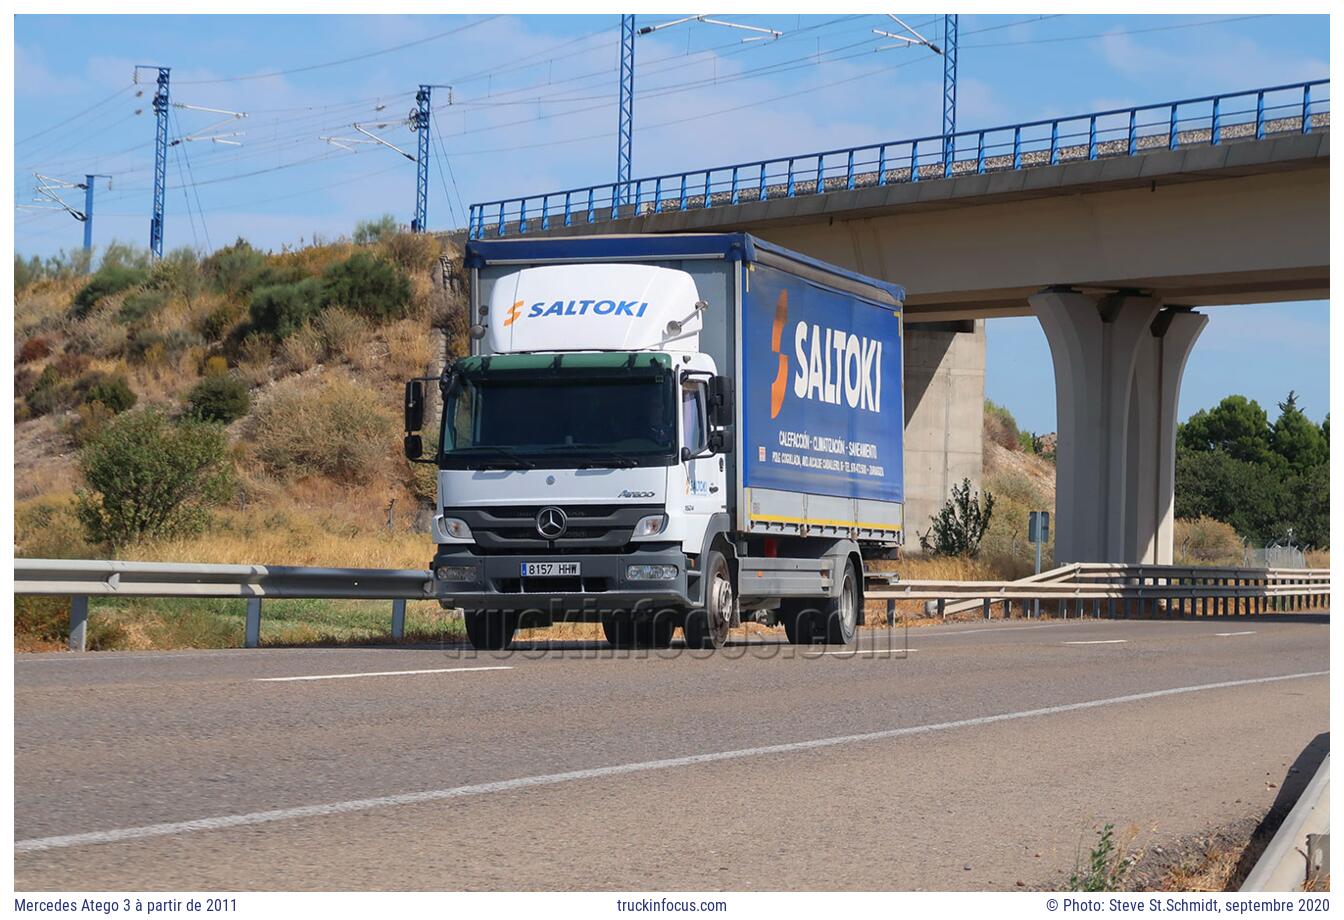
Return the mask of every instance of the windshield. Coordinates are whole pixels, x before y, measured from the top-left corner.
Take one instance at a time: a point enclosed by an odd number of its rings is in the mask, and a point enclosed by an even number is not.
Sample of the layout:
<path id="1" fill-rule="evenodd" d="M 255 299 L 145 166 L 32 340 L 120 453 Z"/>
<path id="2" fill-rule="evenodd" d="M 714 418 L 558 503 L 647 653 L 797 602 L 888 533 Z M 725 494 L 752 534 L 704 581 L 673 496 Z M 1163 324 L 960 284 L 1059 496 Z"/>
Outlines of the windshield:
<path id="1" fill-rule="evenodd" d="M 676 408 L 670 375 L 596 375 L 577 370 L 543 374 L 487 373 L 462 378 L 460 389 L 447 401 L 443 431 L 443 466 L 447 468 L 564 468 L 586 466 L 667 466 L 676 456 Z"/>

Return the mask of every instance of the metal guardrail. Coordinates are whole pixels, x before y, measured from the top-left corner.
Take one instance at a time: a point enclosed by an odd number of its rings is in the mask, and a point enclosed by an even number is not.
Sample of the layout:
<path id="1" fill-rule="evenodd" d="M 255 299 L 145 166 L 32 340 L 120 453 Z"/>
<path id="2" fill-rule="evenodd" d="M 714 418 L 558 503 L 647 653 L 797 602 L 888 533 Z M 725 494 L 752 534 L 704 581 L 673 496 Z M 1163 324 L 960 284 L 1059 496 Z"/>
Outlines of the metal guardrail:
<path id="1" fill-rule="evenodd" d="M 888 601 L 888 620 L 894 617 L 895 600 L 936 600 L 939 615 L 970 610 L 979 602 L 987 619 L 992 615 L 992 603 L 1003 602 L 1005 618 L 1010 614 L 1013 601 L 1056 601 L 1065 617 L 1073 604 L 1079 616 L 1084 615 L 1084 601 L 1091 601 L 1093 616 L 1102 616 L 1103 601 L 1108 617 L 1155 615 L 1238 615 L 1314 609 L 1329 600 L 1331 572 L 1327 569 L 1271 569 L 1196 567 L 1094 563 L 1076 563 L 1011 582 L 968 582 L 929 580 L 883 579 L 880 573 L 869 576 L 866 599 Z"/>
<path id="2" fill-rule="evenodd" d="M 1258 892 L 1283 892 L 1308 890 L 1329 876 L 1329 773 L 1330 757 L 1327 753 L 1315 774 L 1244 882 L 1239 890 Z"/>
<path id="3" fill-rule="evenodd" d="M 69 647 L 79 652 L 85 650 L 89 596 L 153 596 L 247 598 L 245 647 L 252 648 L 259 646 L 262 599 L 271 598 L 392 600 L 392 637 L 401 638 L 404 633 L 405 601 L 433 599 L 430 571 L 416 570 L 368 569 L 77 560 L 15 559 L 15 595 L 59 595 L 72 597 Z"/>
<path id="4" fill-rule="evenodd" d="M 1017 170 L 1064 163 L 1142 155 L 1153 151 L 1222 144 L 1329 129 L 1329 79 L 1116 109 L 956 133 L 949 139 L 936 135 L 633 179 L 628 184 L 608 183 L 470 205 L 467 233 L 471 239 L 506 236 L 671 211 L 686 211 L 937 179 Z"/>
<path id="5" fill-rule="evenodd" d="M 960 602 L 979 600 L 988 619 L 992 603 L 1003 602 L 1006 617 L 1014 600 L 1059 601 L 1066 616 L 1071 602 L 1082 616 L 1084 601 L 1093 601 L 1093 616 L 1100 616 L 1103 600 L 1110 616 L 1143 616 L 1145 607 L 1153 613 L 1198 613 L 1207 615 L 1310 609 L 1329 597 L 1330 570 L 1207 568 L 1077 563 L 1017 581 L 983 581 L 900 580 L 898 576 L 868 575 L 866 599 L 887 600 L 890 619 L 896 600 L 937 600 L 942 613 L 948 600 Z M 404 635 L 405 601 L 434 599 L 430 571 L 408 570 L 74 560 L 15 559 L 14 594 L 71 596 L 70 649 L 80 651 L 85 649 L 89 597 L 118 596 L 245 598 L 248 602 L 244 646 L 250 648 L 259 646 L 262 601 L 267 598 L 355 599 L 392 601 L 392 638 Z"/>

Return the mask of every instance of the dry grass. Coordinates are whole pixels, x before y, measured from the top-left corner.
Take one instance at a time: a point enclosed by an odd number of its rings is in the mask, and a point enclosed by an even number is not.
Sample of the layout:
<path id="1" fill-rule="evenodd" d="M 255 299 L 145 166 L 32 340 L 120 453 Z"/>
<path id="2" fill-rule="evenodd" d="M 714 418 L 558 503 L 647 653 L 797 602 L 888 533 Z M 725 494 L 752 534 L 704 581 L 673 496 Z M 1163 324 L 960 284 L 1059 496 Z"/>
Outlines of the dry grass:
<path id="1" fill-rule="evenodd" d="M 249 333 L 240 345 L 237 369 L 240 376 L 252 386 L 259 386 L 272 380 L 272 365 L 273 351 L 271 343 L 266 337 L 256 333 Z"/>
<path id="2" fill-rule="evenodd" d="M 437 336 L 425 322 L 415 319 L 406 319 L 387 326 L 384 332 L 387 354 L 380 364 L 392 380 L 402 380 L 427 374 L 435 361 Z"/>
<path id="3" fill-rule="evenodd" d="M 281 343 L 280 350 L 281 356 L 287 368 L 291 373 L 300 374 L 315 366 L 323 356 L 324 346 L 321 334 L 310 323 L 305 322 L 300 328 L 289 336 Z"/>
<path id="4" fill-rule="evenodd" d="M 358 315 L 345 309 L 332 308 L 325 310 L 317 317 L 315 328 L 321 338 L 328 357 L 343 359 L 356 369 L 367 368 L 372 357 L 370 345 L 370 328 L 368 322 Z"/>

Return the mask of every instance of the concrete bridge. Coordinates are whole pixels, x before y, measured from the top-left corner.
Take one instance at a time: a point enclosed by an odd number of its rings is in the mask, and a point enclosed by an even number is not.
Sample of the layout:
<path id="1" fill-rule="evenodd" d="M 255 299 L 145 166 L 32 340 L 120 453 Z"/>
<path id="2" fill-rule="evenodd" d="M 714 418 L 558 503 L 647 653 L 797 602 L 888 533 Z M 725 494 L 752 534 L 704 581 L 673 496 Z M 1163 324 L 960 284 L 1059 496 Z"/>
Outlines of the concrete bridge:
<path id="1" fill-rule="evenodd" d="M 1208 319 L 1196 307 L 1329 297 L 1329 83 L 1319 81 L 961 133 L 945 161 L 941 136 L 635 180 L 630 187 L 598 186 L 472 206 L 471 235 L 676 232 L 743 230 L 816 257 L 905 285 L 908 293 L 907 470 L 910 521 L 924 521 L 963 474 L 979 479 L 984 318 L 1035 315 L 1042 324 L 1053 356 L 1059 429 L 1056 546 L 1059 561 L 1172 562 L 1174 466 L 1177 401 L 1184 365 Z"/>

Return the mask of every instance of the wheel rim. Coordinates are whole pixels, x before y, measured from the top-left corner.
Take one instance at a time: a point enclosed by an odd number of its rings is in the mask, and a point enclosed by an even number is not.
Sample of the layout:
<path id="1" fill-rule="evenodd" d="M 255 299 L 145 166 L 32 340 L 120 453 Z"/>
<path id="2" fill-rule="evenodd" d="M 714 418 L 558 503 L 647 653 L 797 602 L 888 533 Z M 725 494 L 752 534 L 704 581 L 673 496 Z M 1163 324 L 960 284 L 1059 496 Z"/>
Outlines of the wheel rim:
<path id="1" fill-rule="evenodd" d="M 716 645 L 721 645 L 726 638 L 731 626 L 733 598 L 733 592 L 730 580 L 723 573 L 717 573 L 714 580 L 713 591 L 713 607 L 710 613 L 710 628 L 714 637 Z"/>
<path id="2" fill-rule="evenodd" d="M 857 606 L 855 600 L 853 588 L 853 580 L 851 576 L 847 575 L 844 581 L 840 603 L 840 611 L 843 630 L 847 636 L 852 633 L 856 625 L 857 615 Z"/>

